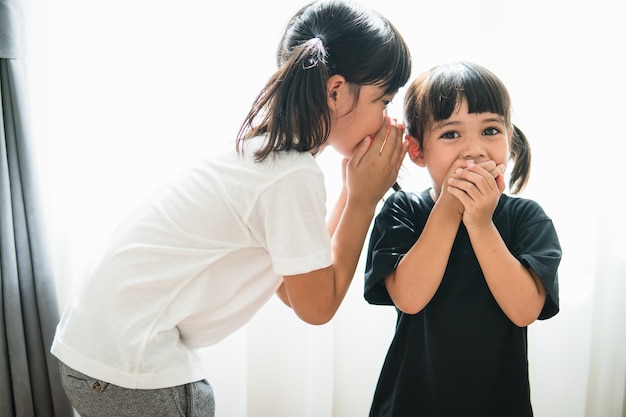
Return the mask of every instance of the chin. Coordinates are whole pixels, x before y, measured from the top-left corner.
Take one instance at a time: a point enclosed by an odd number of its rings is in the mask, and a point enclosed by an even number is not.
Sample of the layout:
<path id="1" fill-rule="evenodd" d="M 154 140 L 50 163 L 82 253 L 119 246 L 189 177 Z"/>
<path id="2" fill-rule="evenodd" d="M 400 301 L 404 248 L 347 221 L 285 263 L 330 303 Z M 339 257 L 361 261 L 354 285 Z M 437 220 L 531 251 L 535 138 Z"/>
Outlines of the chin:
<path id="1" fill-rule="evenodd" d="M 356 147 L 354 147 L 351 149 L 346 149 L 343 147 L 332 146 L 335 151 L 340 155 L 345 158 L 347 158 L 349 159 L 352 155 Z"/>

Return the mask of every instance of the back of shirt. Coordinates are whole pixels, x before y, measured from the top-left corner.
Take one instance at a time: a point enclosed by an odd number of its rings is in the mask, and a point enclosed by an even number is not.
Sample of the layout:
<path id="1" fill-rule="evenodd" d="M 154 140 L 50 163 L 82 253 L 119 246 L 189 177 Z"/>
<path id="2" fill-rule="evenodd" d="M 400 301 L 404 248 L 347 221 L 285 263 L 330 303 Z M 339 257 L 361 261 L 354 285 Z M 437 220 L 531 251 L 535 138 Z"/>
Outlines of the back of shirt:
<path id="1" fill-rule="evenodd" d="M 262 138 L 255 138 L 249 145 L 244 156 L 234 153 L 202 162 L 163 188 L 117 230 L 107 249 L 92 269 L 81 281 L 59 324 L 52 351 L 62 362 L 83 373 L 126 388 L 158 388 L 183 384 L 204 378 L 193 348 L 215 344 L 246 323 L 281 285 L 283 275 L 299 274 L 331 265 L 330 240 L 325 224 L 325 195 L 323 174 L 309 153 L 288 152 L 278 153 L 259 164 L 250 157 Z"/>

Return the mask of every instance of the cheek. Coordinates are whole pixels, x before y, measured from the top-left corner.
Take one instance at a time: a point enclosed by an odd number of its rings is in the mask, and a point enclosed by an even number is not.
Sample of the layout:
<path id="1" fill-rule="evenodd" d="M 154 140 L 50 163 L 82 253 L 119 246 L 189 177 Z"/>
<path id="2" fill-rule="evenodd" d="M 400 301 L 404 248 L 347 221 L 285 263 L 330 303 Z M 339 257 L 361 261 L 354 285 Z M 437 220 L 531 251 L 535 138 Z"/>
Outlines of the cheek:
<path id="1" fill-rule="evenodd" d="M 386 107 L 383 107 L 383 109 L 377 109 L 377 111 L 373 113 L 372 120 L 374 125 L 374 121 L 377 126 L 377 130 L 380 130 L 384 123 L 385 118 L 387 114 L 386 109 Z"/>
<path id="2" fill-rule="evenodd" d="M 369 135 L 373 137 L 383 128 L 384 124 L 384 113 L 377 111 L 373 111 L 368 114 L 365 114 L 364 117 L 360 118 L 361 123 L 361 127 L 360 129 L 362 137 L 363 138 Z"/>
<path id="3" fill-rule="evenodd" d="M 360 112 L 355 114 L 351 121 L 351 130 L 354 135 L 355 145 L 368 136 L 375 136 L 381 129 L 384 123 L 383 114 L 378 112 Z"/>
<path id="4" fill-rule="evenodd" d="M 497 157 L 493 158 L 497 161 L 495 162 L 503 164 L 506 166 L 508 162 L 511 158 L 511 150 L 508 144 L 503 146 L 503 149 L 502 149 L 498 152 Z M 496 159 L 501 159 L 499 160 Z"/>

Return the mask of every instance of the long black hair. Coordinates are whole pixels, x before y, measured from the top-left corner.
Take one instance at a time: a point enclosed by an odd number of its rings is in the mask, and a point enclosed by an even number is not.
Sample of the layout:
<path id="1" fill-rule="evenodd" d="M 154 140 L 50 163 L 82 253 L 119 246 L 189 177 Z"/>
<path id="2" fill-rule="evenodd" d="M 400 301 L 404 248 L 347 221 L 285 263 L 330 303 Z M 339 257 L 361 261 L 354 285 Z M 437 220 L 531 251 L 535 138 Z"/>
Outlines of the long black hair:
<path id="1" fill-rule="evenodd" d="M 530 147 L 525 134 L 511 122 L 511 101 L 509 93 L 502 81 L 494 73 L 479 65 L 467 62 L 456 62 L 435 67 L 418 77 L 412 82 L 407 91 L 404 104 L 405 123 L 408 134 L 417 140 L 421 149 L 423 146 L 424 134 L 433 123 L 449 118 L 463 99 L 467 100 L 469 113 L 491 112 L 503 116 L 507 127 L 512 130 L 510 159 L 515 163 L 510 176 L 509 186 L 513 194 L 519 193 L 526 185 L 530 176 L 531 154 Z"/>
<path id="2" fill-rule="evenodd" d="M 237 149 L 242 150 L 244 141 L 260 134 L 266 134 L 264 145 L 254 154 L 257 161 L 265 160 L 273 151 L 296 150 L 316 154 L 328 138 L 331 118 L 326 85 L 329 78 L 336 74 L 343 76 L 353 89 L 356 99 L 361 85 L 379 85 L 384 89 L 384 95 L 394 93 L 408 81 L 411 71 L 411 59 L 408 47 L 396 28 L 383 16 L 354 2 L 342 0 L 322 0 L 311 3 L 299 10 L 291 19 L 284 30 L 277 52 L 278 69 L 259 93 L 241 127 L 237 137 Z"/>

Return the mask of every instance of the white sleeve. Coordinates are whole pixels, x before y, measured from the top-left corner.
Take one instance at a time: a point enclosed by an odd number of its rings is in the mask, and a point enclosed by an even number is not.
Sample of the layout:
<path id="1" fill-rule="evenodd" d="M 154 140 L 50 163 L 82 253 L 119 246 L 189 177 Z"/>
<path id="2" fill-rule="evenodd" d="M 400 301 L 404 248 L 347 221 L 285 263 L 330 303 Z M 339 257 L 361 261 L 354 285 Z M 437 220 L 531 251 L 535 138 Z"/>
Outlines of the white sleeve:
<path id="1" fill-rule="evenodd" d="M 257 228 L 256 235 L 265 247 L 271 257 L 274 271 L 281 275 L 291 275 L 305 273 L 332 265 L 330 238 L 325 221 L 326 211 L 326 193 L 323 175 L 319 167 L 305 166 L 286 173 L 268 187 L 259 197 L 252 215 Z"/>

